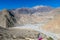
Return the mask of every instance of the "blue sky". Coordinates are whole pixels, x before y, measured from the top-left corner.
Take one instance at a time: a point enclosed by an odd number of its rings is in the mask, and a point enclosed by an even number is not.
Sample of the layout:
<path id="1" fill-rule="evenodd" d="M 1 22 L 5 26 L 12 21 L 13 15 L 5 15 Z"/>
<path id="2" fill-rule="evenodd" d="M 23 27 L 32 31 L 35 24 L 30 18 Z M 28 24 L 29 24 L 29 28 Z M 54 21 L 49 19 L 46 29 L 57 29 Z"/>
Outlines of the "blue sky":
<path id="1" fill-rule="evenodd" d="M 0 10 L 5 8 L 10 9 L 18 8 L 25 7 L 31 7 L 39 5 L 42 5 L 54 7 L 60 7 L 60 0 L 0 0 Z"/>

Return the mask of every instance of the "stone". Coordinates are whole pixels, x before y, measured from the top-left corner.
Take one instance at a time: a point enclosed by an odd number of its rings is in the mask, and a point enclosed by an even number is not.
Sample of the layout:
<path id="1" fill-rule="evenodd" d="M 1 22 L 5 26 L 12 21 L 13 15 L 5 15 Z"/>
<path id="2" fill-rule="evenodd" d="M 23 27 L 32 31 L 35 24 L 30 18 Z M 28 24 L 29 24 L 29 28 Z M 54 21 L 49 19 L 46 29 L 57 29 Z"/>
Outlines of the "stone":
<path id="1" fill-rule="evenodd" d="M 15 37 L 15 39 L 18 38 L 22 39 L 29 38 L 34 39 L 38 38 L 39 32 L 33 30 L 23 29 L 19 29 L 9 28 L 10 31 L 14 39 Z"/>
<path id="2" fill-rule="evenodd" d="M 0 40 L 11 40 L 12 39 L 11 36 L 10 32 L 8 31 L 9 30 L 0 26 Z"/>

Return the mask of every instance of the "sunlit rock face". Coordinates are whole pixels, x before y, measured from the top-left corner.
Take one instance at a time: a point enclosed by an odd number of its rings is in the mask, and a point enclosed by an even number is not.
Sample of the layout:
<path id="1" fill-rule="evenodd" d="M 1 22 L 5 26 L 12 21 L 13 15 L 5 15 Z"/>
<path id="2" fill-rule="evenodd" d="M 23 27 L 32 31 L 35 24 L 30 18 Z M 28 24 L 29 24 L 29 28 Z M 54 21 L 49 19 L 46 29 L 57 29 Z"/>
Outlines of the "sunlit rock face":
<path id="1" fill-rule="evenodd" d="M 43 30 L 51 32 L 58 34 L 60 34 L 60 8 L 56 8 L 58 9 L 54 9 L 54 10 L 50 12 L 53 16 L 54 18 L 46 23 L 42 28 Z"/>

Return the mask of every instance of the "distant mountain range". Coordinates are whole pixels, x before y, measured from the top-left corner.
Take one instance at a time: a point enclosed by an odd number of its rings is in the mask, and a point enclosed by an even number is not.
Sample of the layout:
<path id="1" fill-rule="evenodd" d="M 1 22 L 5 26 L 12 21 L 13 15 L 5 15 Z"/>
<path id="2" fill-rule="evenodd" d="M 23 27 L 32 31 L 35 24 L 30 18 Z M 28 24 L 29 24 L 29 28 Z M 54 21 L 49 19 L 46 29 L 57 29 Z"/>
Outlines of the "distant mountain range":
<path id="1" fill-rule="evenodd" d="M 27 8 L 18 8 L 13 10 L 12 8 L 12 12 L 22 14 L 32 14 L 36 12 L 48 12 L 52 10 L 53 8 L 46 6 L 35 6 L 37 7 Z"/>
<path id="2" fill-rule="evenodd" d="M 34 6 L 36 7 L 28 8 L 21 8 L 13 9 L 7 10 L 9 9 L 5 9 L 2 11 L 0 11 L 0 14 L 2 15 L 2 14 L 6 16 L 7 16 L 8 21 L 13 22 L 12 24 L 16 25 L 15 26 L 27 24 L 32 24 L 39 23 L 43 21 L 50 20 L 53 18 L 54 13 L 51 12 L 56 10 L 59 11 L 60 11 L 58 7 L 58 10 L 57 8 L 55 9 L 51 7 L 47 6 Z M 10 16 L 10 17 L 9 18 L 9 16 Z M 3 20 L 3 19 L 2 18 L 2 20 Z M 1 16 L 1 17 L 2 17 L 2 16 Z"/>

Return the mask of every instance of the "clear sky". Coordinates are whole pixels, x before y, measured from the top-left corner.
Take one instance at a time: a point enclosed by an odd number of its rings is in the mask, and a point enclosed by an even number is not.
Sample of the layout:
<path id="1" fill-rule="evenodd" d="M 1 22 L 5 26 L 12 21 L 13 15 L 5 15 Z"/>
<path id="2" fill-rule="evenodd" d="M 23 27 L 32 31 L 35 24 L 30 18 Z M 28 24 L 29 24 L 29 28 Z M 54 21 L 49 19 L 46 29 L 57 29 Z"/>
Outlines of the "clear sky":
<path id="1" fill-rule="evenodd" d="M 32 7 L 38 5 L 42 5 L 55 7 L 60 7 L 60 0 L 0 0 L 0 10 L 5 8 L 10 9 L 15 8 L 28 7 Z"/>

